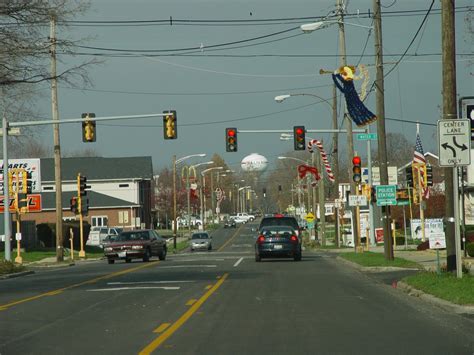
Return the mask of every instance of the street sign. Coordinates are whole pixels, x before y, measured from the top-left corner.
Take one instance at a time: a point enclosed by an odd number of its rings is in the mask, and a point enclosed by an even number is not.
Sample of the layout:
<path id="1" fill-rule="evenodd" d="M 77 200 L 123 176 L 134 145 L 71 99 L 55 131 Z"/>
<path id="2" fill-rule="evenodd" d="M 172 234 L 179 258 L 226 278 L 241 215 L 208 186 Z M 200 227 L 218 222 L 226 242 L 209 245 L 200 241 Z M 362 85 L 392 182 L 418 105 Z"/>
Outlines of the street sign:
<path id="1" fill-rule="evenodd" d="M 446 247 L 446 240 L 444 230 L 443 232 L 434 234 L 431 234 L 429 237 L 429 248 L 432 249 L 445 249 Z"/>
<path id="2" fill-rule="evenodd" d="M 470 165 L 471 139 L 471 134 L 470 119 L 449 119 L 447 120 L 438 120 L 439 166 L 448 167 L 465 166 Z"/>
<path id="3" fill-rule="evenodd" d="M 365 195 L 349 195 L 349 206 L 366 206 L 367 204 L 367 196 Z"/>
<path id="4" fill-rule="evenodd" d="M 41 212 L 42 210 L 42 205 L 41 194 L 29 194 L 27 197 L 28 212 Z M 10 208 L 9 206 L 9 211 L 11 212 L 15 212 L 16 210 L 16 202 L 15 198 L 11 198 L 9 202 Z M 4 197 L 2 194 L 0 197 L 0 213 L 4 213 Z"/>
<path id="5" fill-rule="evenodd" d="M 387 167 L 388 173 L 388 184 L 391 185 L 397 185 L 398 183 L 398 175 L 397 166 L 389 166 Z M 380 185 L 380 168 L 376 166 L 372 167 L 372 184 L 373 186 L 377 185 Z M 370 170 L 366 167 L 362 167 L 362 181 L 366 183 L 368 183 L 368 170 Z"/>
<path id="6" fill-rule="evenodd" d="M 307 215 L 306 213 L 305 220 L 309 223 L 314 222 L 315 218 L 314 213 L 313 215 L 310 211 Z"/>
<path id="7" fill-rule="evenodd" d="M 474 139 L 474 96 L 469 96 L 465 97 L 462 97 L 459 99 L 460 107 L 461 118 L 465 118 L 470 119 L 471 123 L 471 141 L 473 141 Z"/>
<path id="8" fill-rule="evenodd" d="M 395 185 L 378 185 L 380 186 L 376 186 L 376 192 L 377 206 L 396 205 L 397 203 L 396 196 L 397 186 Z"/>
<path id="9" fill-rule="evenodd" d="M 356 139 L 359 140 L 363 141 L 372 140 L 377 140 L 377 133 L 359 133 L 356 135 Z"/>

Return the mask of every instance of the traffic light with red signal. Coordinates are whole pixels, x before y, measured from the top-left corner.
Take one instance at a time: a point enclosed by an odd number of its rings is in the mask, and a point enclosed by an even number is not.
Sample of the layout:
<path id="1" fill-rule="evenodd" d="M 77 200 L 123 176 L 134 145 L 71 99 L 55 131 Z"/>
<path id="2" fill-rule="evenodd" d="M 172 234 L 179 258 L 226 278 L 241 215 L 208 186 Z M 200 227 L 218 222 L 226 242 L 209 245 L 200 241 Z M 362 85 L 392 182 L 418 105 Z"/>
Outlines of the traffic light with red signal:
<path id="1" fill-rule="evenodd" d="M 226 128 L 226 151 L 229 152 L 237 152 L 238 147 L 237 144 L 237 129 L 235 128 Z"/>
<path id="2" fill-rule="evenodd" d="M 353 181 L 356 183 L 360 183 L 362 178 L 361 173 L 362 173 L 361 168 L 361 158 L 358 156 L 354 156 L 352 160 L 353 166 Z"/>
<path id="3" fill-rule="evenodd" d="M 305 139 L 305 127 L 303 126 L 295 126 L 293 127 L 294 145 L 294 150 L 305 150 L 305 144 L 306 146 Z"/>
<path id="4" fill-rule="evenodd" d="M 70 209 L 74 214 L 78 214 L 78 208 L 79 210 L 78 202 L 78 198 L 75 196 L 73 196 L 70 200 Z"/>

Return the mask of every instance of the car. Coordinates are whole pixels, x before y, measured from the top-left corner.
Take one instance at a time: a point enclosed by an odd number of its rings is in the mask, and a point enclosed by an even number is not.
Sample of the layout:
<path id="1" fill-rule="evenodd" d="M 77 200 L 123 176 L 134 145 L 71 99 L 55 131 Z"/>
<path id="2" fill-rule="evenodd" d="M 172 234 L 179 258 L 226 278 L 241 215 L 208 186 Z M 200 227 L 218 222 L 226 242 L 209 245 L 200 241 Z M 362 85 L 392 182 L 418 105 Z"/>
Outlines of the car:
<path id="1" fill-rule="evenodd" d="M 191 238 L 190 245 L 191 251 L 197 250 L 200 249 L 208 250 L 212 250 L 212 237 L 206 232 L 196 232 L 198 233 L 193 233 Z"/>
<path id="2" fill-rule="evenodd" d="M 282 214 L 273 214 L 275 215 L 267 216 L 263 217 L 257 230 L 261 232 L 262 228 L 266 227 L 275 226 L 289 226 L 293 228 L 298 237 L 301 233 L 301 228 L 298 223 L 296 218 L 291 216 L 287 216 Z"/>
<path id="3" fill-rule="evenodd" d="M 116 236 L 117 235 L 107 235 L 102 241 L 102 247 L 103 247 L 108 244 L 115 240 Z"/>
<path id="4" fill-rule="evenodd" d="M 298 237 L 294 228 L 290 226 L 280 225 L 263 227 L 260 231 L 255 243 L 255 258 L 256 262 L 260 262 L 263 258 L 284 257 L 288 257 L 292 258 L 296 261 L 300 261 L 302 258 L 302 254 L 301 239 Z"/>
<path id="5" fill-rule="evenodd" d="M 229 218 L 224 221 L 224 228 L 236 228 L 236 223 L 234 219 Z"/>
<path id="6" fill-rule="evenodd" d="M 128 263 L 133 259 L 141 259 L 145 262 L 149 261 L 152 256 L 158 256 L 159 260 L 166 260 L 167 250 L 166 240 L 159 235 L 155 230 L 149 229 L 136 229 L 138 230 L 123 231 L 117 236 L 111 242 L 104 246 L 104 255 L 107 259 L 109 264 L 113 264 L 117 260 L 124 260 Z"/>
<path id="7" fill-rule="evenodd" d="M 122 232 L 123 228 L 116 228 L 100 226 L 96 226 L 91 228 L 86 244 L 86 245 L 91 246 L 97 246 L 102 247 L 103 241 L 108 235 L 112 235 L 116 236 Z"/>

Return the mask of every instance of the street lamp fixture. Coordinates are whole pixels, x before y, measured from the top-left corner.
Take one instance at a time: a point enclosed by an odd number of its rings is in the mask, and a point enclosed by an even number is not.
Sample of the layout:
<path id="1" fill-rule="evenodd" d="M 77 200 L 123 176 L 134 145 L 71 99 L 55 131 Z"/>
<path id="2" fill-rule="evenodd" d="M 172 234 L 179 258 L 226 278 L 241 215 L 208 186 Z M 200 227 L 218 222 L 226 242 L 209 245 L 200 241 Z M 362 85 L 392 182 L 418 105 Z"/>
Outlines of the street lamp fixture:
<path id="1" fill-rule="evenodd" d="M 206 210 L 206 199 L 204 194 L 203 201 L 203 208 L 201 208 L 201 219 L 203 223 L 203 228 L 205 228 L 206 222 L 207 222 L 205 214 L 202 217 L 203 211 L 204 210 Z M 201 175 L 203 179 L 204 178 L 204 174 L 211 171 L 217 170 L 221 170 L 225 169 L 221 166 L 217 167 L 212 167 L 201 171 Z M 211 177 L 211 206 L 213 205 L 213 183 L 212 174 Z M 202 187 L 206 188 L 205 187 L 205 178 L 203 181 Z M 213 213 L 213 207 L 211 207 L 211 210 Z M 202 197 L 202 192 L 201 195 Z"/>
<path id="2" fill-rule="evenodd" d="M 177 200 L 176 191 L 176 166 L 181 162 L 187 159 L 194 157 L 204 157 L 207 155 L 204 153 L 200 153 L 196 154 L 193 154 L 183 157 L 176 159 L 176 155 L 173 156 L 173 244 L 175 251 L 177 247 L 177 203 L 176 198 Z"/>
<path id="3" fill-rule="evenodd" d="M 321 29 L 326 28 L 333 24 L 338 24 L 342 22 L 340 21 L 319 21 L 313 23 L 305 24 L 301 25 L 300 28 L 304 33 L 310 33 L 317 30 Z M 368 26 L 352 23 L 344 22 L 344 25 L 348 25 L 369 29 L 373 29 L 373 26 Z"/>

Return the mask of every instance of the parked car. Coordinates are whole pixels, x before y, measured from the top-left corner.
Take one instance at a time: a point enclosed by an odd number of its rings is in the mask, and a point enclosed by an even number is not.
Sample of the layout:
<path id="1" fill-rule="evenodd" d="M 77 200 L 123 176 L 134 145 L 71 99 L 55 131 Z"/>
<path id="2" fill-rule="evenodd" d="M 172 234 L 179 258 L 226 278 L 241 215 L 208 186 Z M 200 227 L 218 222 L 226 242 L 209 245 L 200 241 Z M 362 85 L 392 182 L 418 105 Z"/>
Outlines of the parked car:
<path id="1" fill-rule="evenodd" d="M 259 233 L 264 227 L 277 226 L 289 226 L 293 228 L 297 236 L 301 233 L 301 229 L 295 217 L 282 215 L 283 214 L 275 214 L 271 216 L 265 216 L 261 221 L 258 229 Z"/>
<path id="2" fill-rule="evenodd" d="M 263 227 L 260 231 L 255 244 L 255 261 L 260 262 L 262 258 L 285 257 L 293 258 L 296 262 L 302 260 L 302 253 L 301 240 L 297 235 L 295 229 L 290 226 L 278 225 Z"/>
<path id="3" fill-rule="evenodd" d="M 224 221 L 224 228 L 236 228 L 236 223 L 234 219 L 230 218 Z"/>
<path id="4" fill-rule="evenodd" d="M 167 253 L 167 249 L 166 240 L 159 235 L 156 231 L 149 229 L 139 230 L 123 231 L 108 244 L 104 246 L 104 254 L 107 259 L 109 264 L 113 264 L 117 260 L 121 259 L 126 261 L 127 263 L 134 259 L 141 259 L 145 262 L 149 261 L 152 256 L 158 256 L 159 260 L 165 260 Z"/>
<path id="5" fill-rule="evenodd" d="M 197 250 L 200 249 L 208 250 L 212 250 L 212 237 L 206 232 L 200 232 L 196 233 L 193 233 L 191 239 L 190 246 L 191 244 L 191 251 Z"/>
<path id="6" fill-rule="evenodd" d="M 91 228 L 88 239 L 86 243 L 86 245 L 91 246 L 102 246 L 104 238 L 105 238 L 109 235 L 113 235 L 115 236 L 119 235 L 122 230 L 124 229 L 120 228 L 116 228 L 102 227 L 96 226 Z"/>

